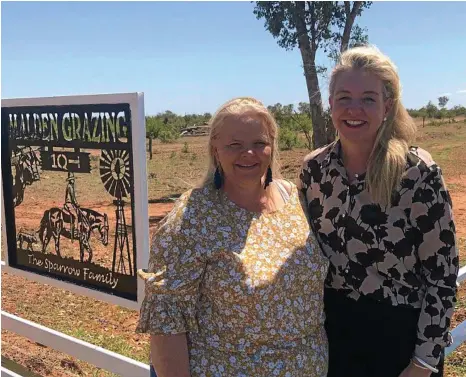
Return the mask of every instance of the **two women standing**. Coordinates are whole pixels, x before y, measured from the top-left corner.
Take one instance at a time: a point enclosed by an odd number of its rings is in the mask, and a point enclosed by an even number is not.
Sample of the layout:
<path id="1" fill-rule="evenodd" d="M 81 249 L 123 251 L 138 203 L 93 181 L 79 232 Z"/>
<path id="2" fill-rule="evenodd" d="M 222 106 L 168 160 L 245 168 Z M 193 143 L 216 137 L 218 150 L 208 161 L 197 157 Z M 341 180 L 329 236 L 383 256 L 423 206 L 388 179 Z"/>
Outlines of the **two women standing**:
<path id="1" fill-rule="evenodd" d="M 201 186 L 184 194 L 153 236 L 148 270 L 139 273 L 146 282 L 146 294 L 137 331 L 151 333 L 151 358 L 159 377 L 210 376 L 292 376 L 393 377 L 442 376 L 444 347 L 449 343 L 449 327 L 455 301 L 458 258 L 450 198 L 439 168 L 426 151 L 411 146 L 415 133 L 414 124 L 401 103 L 400 81 L 393 63 L 376 49 L 366 47 L 347 50 L 332 74 L 329 91 L 332 119 L 340 140 L 310 154 L 305 159 L 297 186 L 281 179 L 278 167 L 277 126 L 272 116 L 260 102 L 250 98 L 235 99 L 222 106 L 212 118 L 209 146 L 211 161 L 205 180 Z"/>

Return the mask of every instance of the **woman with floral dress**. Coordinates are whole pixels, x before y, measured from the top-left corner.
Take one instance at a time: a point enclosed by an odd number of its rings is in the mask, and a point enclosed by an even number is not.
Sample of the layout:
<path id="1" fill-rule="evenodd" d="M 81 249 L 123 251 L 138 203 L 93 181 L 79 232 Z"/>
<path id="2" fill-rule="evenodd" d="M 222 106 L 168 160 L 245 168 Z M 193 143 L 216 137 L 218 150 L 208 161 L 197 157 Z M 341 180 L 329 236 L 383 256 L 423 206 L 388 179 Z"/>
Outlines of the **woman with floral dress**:
<path id="1" fill-rule="evenodd" d="M 212 118 L 209 142 L 210 165 L 204 182 L 201 187 L 190 190 L 181 196 L 173 209 L 162 222 L 152 239 L 148 269 L 138 273 L 146 283 L 145 297 L 141 307 L 137 331 L 151 334 L 151 359 L 158 377 L 216 376 L 229 377 L 324 377 L 327 373 L 327 340 L 324 328 L 323 301 L 323 287 L 328 265 L 308 225 L 296 185 L 280 178 L 278 165 L 277 126 L 272 116 L 260 102 L 251 98 L 238 98 L 225 103 Z"/>
<path id="2" fill-rule="evenodd" d="M 401 103 L 401 86 L 395 65 L 377 49 L 370 47 L 358 47 L 345 51 L 331 76 L 329 91 L 332 121 L 339 134 L 339 140 L 306 156 L 301 174 L 301 190 L 306 197 L 307 207 L 313 230 L 330 262 L 324 297 L 329 350 L 329 377 L 439 377 L 443 375 L 444 348 L 450 343 L 449 328 L 456 298 L 456 282 L 459 264 L 451 200 L 440 169 L 426 150 L 411 146 L 415 135 L 415 124 Z"/>

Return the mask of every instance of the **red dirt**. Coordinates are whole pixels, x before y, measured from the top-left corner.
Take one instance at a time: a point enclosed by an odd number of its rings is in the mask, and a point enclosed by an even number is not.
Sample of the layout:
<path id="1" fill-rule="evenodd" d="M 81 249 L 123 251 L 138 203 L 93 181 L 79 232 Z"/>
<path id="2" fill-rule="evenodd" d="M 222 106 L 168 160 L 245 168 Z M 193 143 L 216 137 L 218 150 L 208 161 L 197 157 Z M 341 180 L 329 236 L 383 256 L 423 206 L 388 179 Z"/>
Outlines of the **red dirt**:
<path id="1" fill-rule="evenodd" d="M 149 214 L 149 218 L 154 217 L 162 217 L 166 215 L 172 209 L 174 204 L 172 203 L 150 203 L 149 206 L 148 210 Z"/>
<path id="2" fill-rule="evenodd" d="M 28 311 L 37 299 L 53 300 L 62 308 L 70 326 L 80 326 L 90 332 L 94 330 L 100 334 L 104 325 L 111 328 L 111 334 L 117 334 L 127 340 L 128 345 L 135 349 L 144 349 L 147 345 L 147 337 L 135 334 L 134 329 L 138 316 L 138 312 L 126 312 L 122 315 L 118 307 L 99 302 L 93 303 L 86 298 L 81 298 L 60 290 L 34 282 L 30 282 L 23 278 L 2 273 L 4 281 L 2 288 L 2 309 L 29 319 L 40 322 L 44 325 L 53 327 L 54 320 L 42 318 L 36 314 L 37 310 Z M 17 362 L 38 374 L 45 376 L 107 376 L 107 373 L 100 371 L 85 363 L 74 359 L 64 354 L 42 346 L 6 331 L 2 331 L 2 355 Z M 447 185 L 452 187 L 451 193 L 458 238 L 464 239 L 466 235 L 466 175 L 460 175 L 454 178 L 447 179 Z M 149 205 L 149 218 L 153 219 L 151 228 L 172 209 L 174 203 L 154 203 Z M 44 205 L 28 205 L 24 215 L 26 224 L 32 228 L 36 226 L 38 212 L 42 213 Z M 92 208 L 108 213 L 110 222 L 114 221 L 115 215 L 114 208 L 102 203 L 96 203 Z M 85 309 L 90 310 L 89 305 L 101 308 L 102 317 L 94 318 L 82 324 L 81 317 L 87 320 L 89 316 Z M 456 311 L 452 324 L 455 325 L 466 319 L 466 307 Z M 97 246 L 95 259 L 104 262 L 106 258 L 100 254 Z M 464 297 L 466 293 L 466 287 L 462 285 L 459 296 Z M 463 260 L 466 256 L 466 250 L 462 250 Z M 59 203 L 48 203 L 53 206 Z"/>

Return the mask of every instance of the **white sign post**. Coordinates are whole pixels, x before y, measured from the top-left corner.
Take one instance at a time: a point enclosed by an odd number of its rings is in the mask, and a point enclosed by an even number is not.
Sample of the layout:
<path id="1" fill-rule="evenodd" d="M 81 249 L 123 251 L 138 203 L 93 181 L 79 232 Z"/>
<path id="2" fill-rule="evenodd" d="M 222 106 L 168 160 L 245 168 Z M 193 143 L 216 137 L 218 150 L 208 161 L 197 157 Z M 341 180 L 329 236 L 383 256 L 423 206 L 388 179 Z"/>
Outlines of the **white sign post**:
<path id="1" fill-rule="evenodd" d="M 149 243 L 144 101 L 143 93 L 114 94 L 11 99 L 2 100 L 2 237 L 2 247 L 5 258 L 4 270 L 27 278 L 132 309 L 138 309 L 144 294 L 142 282 L 137 276 L 136 269 L 147 266 Z"/>

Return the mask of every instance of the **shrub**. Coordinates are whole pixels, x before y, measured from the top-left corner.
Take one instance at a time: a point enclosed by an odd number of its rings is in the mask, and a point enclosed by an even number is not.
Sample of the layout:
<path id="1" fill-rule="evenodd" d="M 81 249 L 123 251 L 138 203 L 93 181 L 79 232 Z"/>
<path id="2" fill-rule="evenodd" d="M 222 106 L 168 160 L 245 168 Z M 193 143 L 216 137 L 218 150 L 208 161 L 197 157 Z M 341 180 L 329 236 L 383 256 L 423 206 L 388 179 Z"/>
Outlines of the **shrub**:
<path id="1" fill-rule="evenodd" d="M 298 134 L 297 133 L 285 128 L 280 129 L 279 140 L 279 146 L 280 150 L 291 150 L 294 148 L 299 146 Z"/>
<path id="2" fill-rule="evenodd" d="M 176 131 L 169 129 L 163 129 L 162 131 L 161 129 L 158 135 L 158 139 L 163 143 L 172 143 L 178 139 L 178 134 Z"/>

